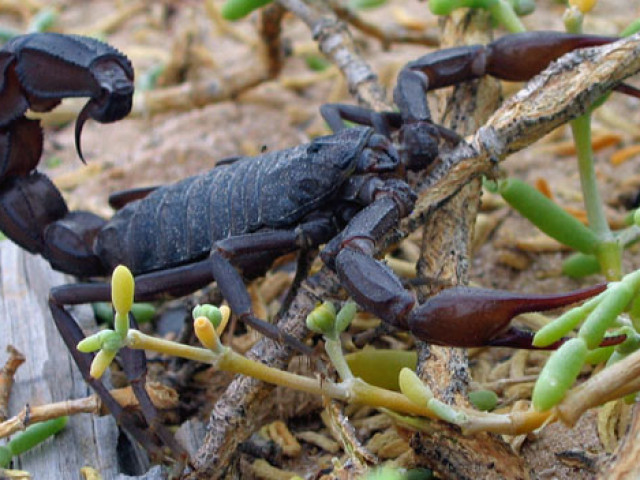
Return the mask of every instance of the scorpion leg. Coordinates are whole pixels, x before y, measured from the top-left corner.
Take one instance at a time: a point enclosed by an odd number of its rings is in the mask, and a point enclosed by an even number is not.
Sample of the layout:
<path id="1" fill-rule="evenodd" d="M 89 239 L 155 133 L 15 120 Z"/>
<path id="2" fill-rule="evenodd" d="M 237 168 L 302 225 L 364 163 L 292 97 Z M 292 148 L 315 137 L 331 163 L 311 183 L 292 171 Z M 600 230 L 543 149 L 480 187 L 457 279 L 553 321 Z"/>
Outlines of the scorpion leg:
<path id="1" fill-rule="evenodd" d="M 428 91 L 450 86 L 487 75 L 509 81 L 527 81 L 544 70 L 553 61 L 565 54 L 577 49 L 598 46 L 614 42 L 619 39 L 614 37 L 546 31 L 538 31 L 506 35 L 485 46 L 481 45 L 466 46 L 440 50 L 426 55 L 407 64 L 399 76 L 394 98 L 401 112 L 409 112 L 415 118 L 426 118 L 423 103 L 413 105 L 412 101 L 419 93 L 420 88 L 424 88 L 422 96 Z M 640 92 L 635 88 L 622 83 L 618 88 L 623 93 L 638 96 Z M 419 80 L 407 72 L 417 73 L 421 78 L 421 85 Z"/>
<path id="2" fill-rule="evenodd" d="M 160 186 L 151 186 L 147 187 L 143 187 L 133 188 L 115 192 L 109 195 L 108 200 L 109 205 L 115 210 L 119 210 L 129 203 L 139 200 L 144 198 L 158 188 Z"/>
<path id="3" fill-rule="evenodd" d="M 212 271 L 224 298 L 228 301 L 231 309 L 238 317 L 243 322 L 270 338 L 284 342 L 304 354 L 311 355 L 312 350 L 297 339 L 280 331 L 276 326 L 256 318 L 252 313 L 251 301 L 244 282 L 238 271 L 234 268 L 233 263 L 244 265 L 243 271 L 247 272 L 246 264 L 250 262 L 259 264 L 255 256 L 257 251 L 268 258 L 299 249 L 307 250 L 310 246 L 322 243 L 332 236 L 334 229 L 326 219 L 321 218 L 299 225 L 296 229 L 260 232 L 233 237 L 220 241 L 215 244 L 210 257 Z"/>
<path id="4" fill-rule="evenodd" d="M 345 120 L 356 123 L 361 125 L 372 126 L 376 132 L 388 137 L 391 135 L 391 129 L 399 129 L 401 122 L 400 115 L 395 112 L 377 112 L 366 108 L 345 104 L 325 104 L 320 107 L 320 113 L 333 132 L 337 132 L 342 130 L 347 127 Z"/>
<path id="5" fill-rule="evenodd" d="M 95 354 L 79 352 L 76 347 L 78 343 L 85 338 L 80 328 L 71 315 L 63 306 L 70 304 L 85 303 L 85 300 L 77 301 L 81 298 L 85 298 L 87 294 L 103 293 L 97 297 L 104 301 L 110 294 L 108 285 L 83 285 L 67 285 L 55 288 L 50 292 L 49 305 L 56 325 L 65 343 L 84 379 L 99 396 L 103 403 L 120 425 L 132 435 L 155 459 L 163 459 L 161 443 L 149 435 L 148 429 L 137 426 L 139 422 L 135 415 L 125 410 L 114 398 L 102 382 L 90 376 L 90 366 Z M 145 417 L 153 417 L 156 413 L 144 412 L 144 409 L 151 407 L 155 412 L 155 406 L 142 400 L 140 404 Z M 184 450 L 173 440 L 168 443 L 181 458 L 185 456 Z M 155 433 L 164 440 L 172 435 L 170 433 L 158 434 L 165 428 L 156 424 Z M 145 371 L 144 352 L 139 352 L 143 355 L 141 365 L 139 357 L 136 361 L 136 369 Z M 145 390 L 142 398 L 149 397 Z M 135 392 L 138 399 L 139 390 Z"/>
<path id="6" fill-rule="evenodd" d="M 147 367 L 145 351 L 126 348 L 120 352 L 122 360 L 123 369 L 131 385 L 133 391 L 140 405 L 140 409 L 151 432 L 158 436 L 164 445 L 168 446 L 179 458 L 180 462 L 184 464 L 188 457 L 187 453 L 168 430 L 162 424 L 157 411 L 146 389 Z M 129 315 L 130 327 L 138 329 L 138 326 L 131 312 Z"/>

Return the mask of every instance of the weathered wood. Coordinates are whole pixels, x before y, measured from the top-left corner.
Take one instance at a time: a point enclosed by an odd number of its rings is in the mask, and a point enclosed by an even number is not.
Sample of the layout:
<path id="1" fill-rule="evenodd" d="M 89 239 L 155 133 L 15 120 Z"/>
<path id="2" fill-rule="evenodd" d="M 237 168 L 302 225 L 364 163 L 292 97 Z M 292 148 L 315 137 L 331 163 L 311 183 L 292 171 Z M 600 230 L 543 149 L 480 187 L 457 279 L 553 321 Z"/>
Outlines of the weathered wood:
<path id="1" fill-rule="evenodd" d="M 0 363 L 6 359 L 6 346 L 12 344 L 25 355 L 26 361 L 17 372 L 9 404 L 9 415 L 17 414 L 26 404 L 38 405 L 87 396 L 93 393 L 83 380 L 60 337 L 49 312 L 47 301 L 50 287 L 70 281 L 64 275 L 53 271 L 44 260 L 23 251 L 9 241 L 1 241 L 0 246 L 0 323 L 2 330 L 0 337 Z M 60 435 L 14 460 L 14 467 L 28 471 L 38 480 L 69 478 L 80 478 L 80 467 L 90 466 L 100 471 L 104 479 L 116 478 L 118 471 L 116 451 L 118 430 L 113 418 L 81 414 L 71 418 L 65 430 Z M 74 310 L 85 329 L 94 327 L 92 318 L 87 307 Z"/>

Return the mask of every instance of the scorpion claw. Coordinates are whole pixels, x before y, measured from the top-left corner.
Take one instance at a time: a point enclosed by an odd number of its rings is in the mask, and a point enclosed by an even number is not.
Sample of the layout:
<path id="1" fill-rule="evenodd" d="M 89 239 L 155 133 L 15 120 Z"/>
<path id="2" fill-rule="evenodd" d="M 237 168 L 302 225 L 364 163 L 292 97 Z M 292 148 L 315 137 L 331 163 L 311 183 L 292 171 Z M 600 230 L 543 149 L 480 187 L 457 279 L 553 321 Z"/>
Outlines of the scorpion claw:
<path id="1" fill-rule="evenodd" d="M 86 161 L 82 153 L 81 144 L 81 135 L 83 127 L 87 119 L 92 116 L 92 111 L 95 107 L 93 101 L 89 101 L 83 108 L 78 117 L 75 124 L 75 145 L 77 153 L 81 161 L 86 165 Z"/>
<path id="2" fill-rule="evenodd" d="M 533 339 L 536 332 L 522 330 L 515 327 L 511 327 L 488 342 L 487 346 L 496 347 L 500 346 L 520 349 L 541 350 L 556 350 L 570 338 L 564 337 L 553 343 L 543 347 L 538 347 L 533 345 Z M 623 334 L 605 337 L 598 347 L 605 347 L 618 345 L 626 340 L 627 336 Z"/>

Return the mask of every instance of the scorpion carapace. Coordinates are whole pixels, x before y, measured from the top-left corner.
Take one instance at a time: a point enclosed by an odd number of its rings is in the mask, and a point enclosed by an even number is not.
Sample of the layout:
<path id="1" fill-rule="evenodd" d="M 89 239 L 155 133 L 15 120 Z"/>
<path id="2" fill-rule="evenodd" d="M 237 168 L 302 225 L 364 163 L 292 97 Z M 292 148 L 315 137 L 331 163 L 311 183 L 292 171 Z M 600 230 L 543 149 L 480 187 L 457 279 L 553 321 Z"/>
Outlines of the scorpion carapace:
<path id="1" fill-rule="evenodd" d="M 16 38 L 0 50 L 2 115 L 0 126 L 0 229 L 27 250 L 41 254 L 58 270 L 84 277 L 107 275 L 115 264 L 124 263 L 136 273 L 136 300 L 189 293 L 215 280 L 236 316 L 264 334 L 309 353 L 309 347 L 254 316 L 244 279 L 266 273 L 276 257 L 299 249 L 305 254 L 326 243 L 320 256 L 359 305 L 391 324 L 408 329 L 423 340 L 452 346 L 507 345 L 531 349 L 531 336 L 516 330 L 507 331 L 511 318 L 518 313 L 561 306 L 597 293 L 601 286 L 586 291 L 541 297 L 455 287 L 420 304 L 387 266 L 373 257 L 375 244 L 413 210 L 416 196 L 403 177 L 407 169 L 421 169 L 436 157 L 440 138 L 459 143 L 457 134 L 432 123 L 425 96 L 428 89 L 502 71 L 505 65 L 513 68 L 544 50 L 544 63 L 575 47 L 612 41 L 583 36 L 573 37 L 552 33 L 539 34 L 508 36 L 485 47 L 465 47 L 436 52 L 408 65 L 401 73 L 394 95 L 400 112 L 377 113 L 361 108 L 339 105 L 324 106 L 322 112 L 335 133 L 302 145 L 250 158 L 234 157 L 208 172 L 171 185 L 133 191 L 113 200 L 121 209 L 108 221 L 86 212 L 69 212 L 62 196 L 47 177 L 35 171 L 42 151 L 42 134 L 38 122 L 24 118 L 26 109 L 49 110 L 66 96 L 86 96 L 90 99 L 78 118 L 76 141 L 87 116 L 106 123 L 123 117 L 131 108 L 133 71 L 128 60 L 113 48 L 92 39 L 52 34 L 34 34 Z M 49 302 L 57 326 L 87 382 L 98 392 L 107 406 L 145 446 L 153 450 L 157 440 L 171 446 L 177 452 L 183 451 L 161 425 L 144 389 L 145 365 L 144 352 L 124 349 L 126 370 L 152 434 L 136 426 L 100 382 L 90 377 L 88 368 L 94 355 L 77 352 L 76 345 L 84 337 L 65 305 L 110 300 L 110 285 L 92 283 L 53 288 Z M 343 118 L 367 125 L 344 129 Z"/>

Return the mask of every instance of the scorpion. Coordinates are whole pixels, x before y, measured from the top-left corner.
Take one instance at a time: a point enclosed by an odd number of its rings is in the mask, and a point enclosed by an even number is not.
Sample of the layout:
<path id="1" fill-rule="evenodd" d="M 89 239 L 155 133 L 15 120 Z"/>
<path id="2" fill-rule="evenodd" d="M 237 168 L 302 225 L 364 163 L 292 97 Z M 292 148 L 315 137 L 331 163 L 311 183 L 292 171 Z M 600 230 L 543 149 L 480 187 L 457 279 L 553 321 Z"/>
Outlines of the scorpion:
<path id="1" fill-rule="evenodd" d="M 134 71 L 128 59 L 116 49 L 95 39 L 52 33 L 29 34 L 11 39 L 0 51 L 0 230 L 18 245 L 47 259 L 53 268 L 82 278 L 106 277 L 118 263 L 126 265 L 136 276 L 135 301 L 188 294 L 215 281 L 237 318 L 269 337 L 284 341 L 307 354 L 309 347 L 254 316 L 245 281 L 263 275 L 278 257 L 293 251 L 307 252 L 325 244 L 320 255 L 326 266 L 337 274 L 341 284 L 357 303 L 389 324 L 411 331 L 417 338 L 436 344 L 463 347 L 491 345 L 531 348 L 531 334 L 508 326 L 515 314 L 556 308 L 590 297 L 606 288 L 601 285 L 576 292 L 536 296 L 462 286 L 449 288 L 420 304 L 386 264 L 374 257 L 374 244 L 411 212 L 417 196 L 405 180 L 405 170 L 422 171 L 437 159 L 440 139 L 454 144 L 462 140 L 453 132 L 432 122 L 426 96 L 428 91 L 486 75 L 523 82 L 543 70 L 549 62 L 574 49 L 613 42 L 616 38 L 546 32 L 508 35 L 485 46 L 478 45 L 441 50 L 409 63 L 400 73 L 393 97 L 399 112 L 378 112 L 343 104 L 324 105 L 320 111 L 334 133 L 288 149 L 222 161 L 212 170 L 167 186 L 124 192 L 111 200 L 119 208 L 109 221 L 85 211 L 69 211 L 60 193 L 48 177 L 36 170 L 42 151 L 43 135 L 38 121 L 26 118 L 25 111 L 50 111 L 65 97 L 89 97 L 74 126 L 76 150 L 84 162 L 79 138 L 88 117 L 102 123 L 119 121 L 129 113 L 132 104 Z M 140 402 L 143 417 L 150 428 L 141 427 L 113 398 L 104 384 L 88 375 L 93 355 L 79 352 L 75 346 L 85 336 L 65 306 L 110 299 L 110 286 L 101 282 L 58 286 L 50 292 L 49 304 L 54 321 L 83 376 L 123 427 L 152 453 L 163 443 L 182 455 L 184 451 L 161 424 L 144 388 L 146 369 L 144 352 L 122 349 L 124 369 Z M 635 93 L 632 87 L 620 85 L 622 92 Z M 359 124 L 346 129 L 345 120 Z"/>

